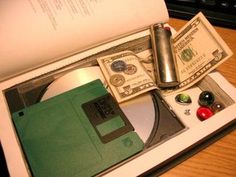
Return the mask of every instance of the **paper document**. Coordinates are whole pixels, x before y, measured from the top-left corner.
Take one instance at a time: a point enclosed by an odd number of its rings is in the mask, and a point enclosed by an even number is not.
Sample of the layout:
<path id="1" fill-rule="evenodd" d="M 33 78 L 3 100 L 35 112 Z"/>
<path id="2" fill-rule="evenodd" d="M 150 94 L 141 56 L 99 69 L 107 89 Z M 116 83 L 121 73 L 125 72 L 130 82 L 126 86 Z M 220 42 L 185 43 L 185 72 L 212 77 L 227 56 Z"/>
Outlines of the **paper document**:
<path id="1" fill-rule="evenodd" d="M 0 29 L 0 59 L 0 81 L 15 75 L 43 65 L 73 54 L 90 47 L 122 35 L 128 33 L 147 27 L 155 23 L 168 21 L 168 13 L 165 4 L 163 0 L 118 0 L 114 1 L 106 0 L 66 0 L 62 1 L 48 0 L 23 0 L 19 1 L 9 0 L 0 2 L 0 16 L 1 20 Z"/>

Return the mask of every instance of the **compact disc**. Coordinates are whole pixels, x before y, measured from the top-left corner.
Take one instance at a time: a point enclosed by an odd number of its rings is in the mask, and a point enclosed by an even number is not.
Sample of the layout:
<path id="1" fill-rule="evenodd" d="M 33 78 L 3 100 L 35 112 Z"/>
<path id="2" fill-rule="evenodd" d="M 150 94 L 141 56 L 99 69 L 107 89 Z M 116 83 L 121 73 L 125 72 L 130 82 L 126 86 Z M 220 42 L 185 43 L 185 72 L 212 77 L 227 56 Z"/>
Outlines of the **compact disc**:
<path id="1" fill-rule="evenodd" d="M 85 84 L 97 79 L 100 79 L 104 84 L 105 80 L 101 72 L 99 67 L 93 66 L 95 67 L 88 67 L 75 70 L 68 73 L 57 79 L 49 85 L 41 100 L 42 101 L 47 99 L 65 92 L 77 87 Z"/>
<path id="2" fill-rule="evenodd" d="M 144 94 L 133 99 L 120 104 L 121 109 L 125 114 L 133 126 L 135 130 L 142 140 L 146 142 L 150 135 L 154 126 L 155 118 L 155 111 L 153 102 L 150 94 Z M 106 88 L 106 83 L 101 71 L 97 65 L 92 67 L 88 67 L 75 70 L 68 73 L 57 79 L 49 85 L 44 94 L 41 100 L 42 101 L 62 93 L 92 81 L 98 79 L 100 79 Z"/>
<path id="3" fill-rule="evenodd" d="M 146 142 L 150 135 L 154 127 L 155 117 L 155 111 L 154 106 L 151 95 L 147 93 L 125 102 L 120 104 L 120 106 L 123 111 L 128 118 L 131 123 L 135 129 L 135 130 L 143 141 Z"/>

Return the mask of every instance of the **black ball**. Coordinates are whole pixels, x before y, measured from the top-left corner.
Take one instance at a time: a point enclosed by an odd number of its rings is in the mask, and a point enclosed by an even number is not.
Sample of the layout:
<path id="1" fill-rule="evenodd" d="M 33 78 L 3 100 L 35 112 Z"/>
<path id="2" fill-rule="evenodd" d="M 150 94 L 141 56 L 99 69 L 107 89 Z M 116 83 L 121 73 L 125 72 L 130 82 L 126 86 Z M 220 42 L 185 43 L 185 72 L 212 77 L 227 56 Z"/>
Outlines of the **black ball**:
<path id="1" fill-rule="evenodd" d="M 209 91 L 204 91 L 199 95 L 199 99 L 198 101 L 199 105 L 203 106 L 207 106 L 207 107 L 212 105 L 215 100 L 215 97 L 213 93 Z"/>

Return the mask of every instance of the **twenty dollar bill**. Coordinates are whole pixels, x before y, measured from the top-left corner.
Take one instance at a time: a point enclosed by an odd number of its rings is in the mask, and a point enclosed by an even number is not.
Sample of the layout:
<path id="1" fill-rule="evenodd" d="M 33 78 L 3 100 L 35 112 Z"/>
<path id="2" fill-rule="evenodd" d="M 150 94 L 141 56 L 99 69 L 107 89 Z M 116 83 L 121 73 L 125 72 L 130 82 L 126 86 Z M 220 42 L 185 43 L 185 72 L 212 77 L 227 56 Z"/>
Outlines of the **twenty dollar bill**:
<path id="1" fill-rule="evenodd" d="M 204 77 L 222 63 L 229 58 L 232 54 L 232 52 L 226 44 L 218 34 L 202 13 L 199 13 L 191 20 L 177 33 L 173 37 L 173 44 L 177 62 L 177 68 L 180 80 L 180 85 L 175 89 L 167 91 L 171 93 L 180 91 L 188 88 L 196 83 Z"/>

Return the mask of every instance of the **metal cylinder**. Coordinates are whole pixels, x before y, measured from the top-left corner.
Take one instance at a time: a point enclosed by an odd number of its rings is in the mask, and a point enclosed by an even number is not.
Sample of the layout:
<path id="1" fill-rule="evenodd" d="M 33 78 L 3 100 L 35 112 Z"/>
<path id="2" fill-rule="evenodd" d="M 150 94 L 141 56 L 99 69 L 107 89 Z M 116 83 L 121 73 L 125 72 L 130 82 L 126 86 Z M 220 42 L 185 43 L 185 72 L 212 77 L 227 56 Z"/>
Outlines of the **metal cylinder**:
<path id="1" fill-rule="evenodd" d="M 154 58 L 154 66 L 156 77 L 156 82 L 158 86 L 159 87 L 163 88 L 174 87 L 178 85 L 179 83 L 175 58 L 172 48 L 171 36 L 172 36 L 170 29 L 170 28 L 166 27 L 165 28 L 163 24 L 157 24 L 152 26 L 151 30 L 153 54 Z"/>

